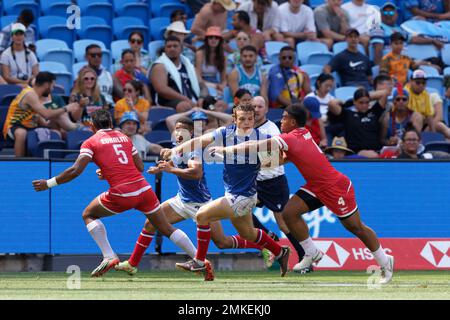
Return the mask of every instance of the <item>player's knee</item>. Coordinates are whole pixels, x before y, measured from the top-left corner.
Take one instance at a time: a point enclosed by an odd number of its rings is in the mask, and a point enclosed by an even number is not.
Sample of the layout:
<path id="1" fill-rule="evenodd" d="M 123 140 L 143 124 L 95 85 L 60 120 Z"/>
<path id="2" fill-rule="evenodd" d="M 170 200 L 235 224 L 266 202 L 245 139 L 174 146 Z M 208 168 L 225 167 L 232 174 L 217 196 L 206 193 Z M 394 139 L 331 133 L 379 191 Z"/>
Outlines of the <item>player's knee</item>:
<path id="1" fill-rule="evenodd" d="M 89 220 L 87 219 L 91 219 L 93 218 L 92 213 L 90 210 L 86 209 L 85 209 L 82 214 L 82 217 L 84 221 Z"/>
<path id="2" fill-rule="evenodd" d="M 208 224 L 209 220 L 208 222 L 207 216 L 205 211 L 203 211 L 200 209 L 197 213 L 196 217 L 196 221 L 198 225 L 204 225 Z"/>

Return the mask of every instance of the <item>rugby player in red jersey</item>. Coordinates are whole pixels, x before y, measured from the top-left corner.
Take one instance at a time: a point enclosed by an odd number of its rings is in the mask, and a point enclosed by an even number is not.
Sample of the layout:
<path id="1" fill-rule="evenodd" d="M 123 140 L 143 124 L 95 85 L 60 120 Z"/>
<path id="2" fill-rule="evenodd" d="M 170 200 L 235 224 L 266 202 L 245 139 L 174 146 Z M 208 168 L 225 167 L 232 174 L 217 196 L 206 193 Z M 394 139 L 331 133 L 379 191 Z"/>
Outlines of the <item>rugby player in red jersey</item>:
<path id="1" fill-rule="evenodd" d="M 332 166 L 314 141 L 310 132 L 304 128 L 307 112 L 301 104 L 296 104 L 285 109 L 281 122 L 281 128 L 282 134 L 262 141 L 249 141 L 235 146 L 225 147 L 214 147 L 214 152 L 227 153 L 242 152 L 250 150 L 267 151 L 279 151 L 284 161 L 292 161 L 304 178 L 306 182 L 287 203 L 282 214 L 288 228 L 305 250 L 305 255 L 301 262 L 294 266 L 294 270 L 300 272 L 321 260 L 323 253 L 316 247 L 309 234 L 309 228 L 302 218 L 302 214 L 315 210 L 325 205 L 339 218 L 344 227 L 356 236 L 370 249 L 381 269 L 380 284 L 386 284 L 392 279 L 393 273 L 394 257 L 386 254 L 380 244 L 375 232 L 362 222 L 355 198 L 354 190 L 351 180 Z"/>
<path id="2" fill-rule="evenodd" d="M 61 184 L 66 183 L 74 179 L 82 173 L 91 160 L 100 168 L 102 177 L 109 183 L 110 189 L 97 197 L 86 207 L 82 215 L 84 221 L 89 232 L 103 253 L 103 261 L 90 275 L 98 278 L 120 262 L 109 243 L 105 227 L 100 218 L 112 216 L 130 209 L 140 210 L 154 226 L 164 235 L 168 237 L 186 252 L 195 252 L 196 249 L 185 233 L 169 224 L 161 210 L 159 201 L 148 183 L 143 176 L 144 165 L 130 139 L 119 131 L 112 129 L 112 119 L 110 113 L 105 110 L 98 110 L 92 114 L 93 125 L 95 134 L 83 143 L 80 150 L 80 154 L 74 164 L 59 175 L 48 180 L 35 180 L 31 183 L 36 191 L 43 191 Z"/>

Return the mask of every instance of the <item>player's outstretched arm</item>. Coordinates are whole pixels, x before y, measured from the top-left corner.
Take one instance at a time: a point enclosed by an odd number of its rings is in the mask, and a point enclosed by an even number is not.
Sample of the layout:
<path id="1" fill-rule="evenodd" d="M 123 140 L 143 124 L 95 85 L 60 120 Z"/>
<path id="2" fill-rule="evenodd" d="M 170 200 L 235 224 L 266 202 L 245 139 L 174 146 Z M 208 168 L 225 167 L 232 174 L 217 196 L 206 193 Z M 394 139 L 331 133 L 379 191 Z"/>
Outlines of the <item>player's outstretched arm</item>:
<path id="1" fill-rule="evenodd" d="M 219 153 L 232 154 L 236 152 L 238 153 L 251 152 L 267 152 L 280 150 L 279 144 L 273 137 L 269 139 L 259 140 L 252 140 L 232 146 L 224 147 L 219 146 L 211 147 L 211 153 Z"/>
<path id="2" fill-rule="evenodd" d="M 191 152 L 195 150 L 195 149 L 202 148 L 202 149 L 206 147 L 214 142 L 214 137 L 212 133 L 208 133 L 201 136 L 187 141 L 173 148 L 172 151 L 171 155 L 176 154 L 182 154 Z M 169 160 L 167 157 L 168 154 L 166 152 L 165 157 L 166 155 L 165 160 Z"/>
<path id="3" fill-rule="evenodd" d="M 48 180 L 42 179 L 38 180 L 34 180 L 32 183 L 34 188 L 37 192 L 46 190 L 53 187 L 57 186 L 57 185 L 69 182 L 79 176 L 85 169 L 91 159 L 89 156 L 80 155 L 72 166 L 68 168 L 59 175 Z"/>

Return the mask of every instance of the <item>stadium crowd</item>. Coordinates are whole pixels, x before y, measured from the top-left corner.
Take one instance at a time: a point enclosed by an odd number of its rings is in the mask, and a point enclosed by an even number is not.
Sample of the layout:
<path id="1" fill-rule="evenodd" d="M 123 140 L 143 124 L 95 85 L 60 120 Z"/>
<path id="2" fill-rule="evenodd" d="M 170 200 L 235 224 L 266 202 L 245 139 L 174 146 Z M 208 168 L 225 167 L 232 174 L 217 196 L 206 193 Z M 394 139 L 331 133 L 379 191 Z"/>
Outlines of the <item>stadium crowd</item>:
<path id="1" fill-rule="evenodd" d="M 126 36 L 118 37 L 114 29 L 114 41 L 107 43 L 78 35 L 84 46 L 52 44 L 42 31 L 43 21 L 32 8 L 23 10 L 2 28 L 0 39 L 0 124 L 3 129 L 0 145 L 6 155 L 11 149 L 16 157 L 41 156 L 35 143 L 58 149 L 78 149 L 91 132 L 91 114 L 98 109 L 110 110 L 117 126 L 133 139 L 143 154 L 158 154 L 162 146 L 170 145 L 171 133 L 178 118 L 188 116 L 210 130 L 232 123 L 231 110 L 234 105 L 252 103 L 252 97 L 261 96 L 270 107 L 267 118 L 279 124 L 284 107 L 302 102 L 309 112 L 307 125 L 317 144 L 332 158 L 450 158 L 450 135 L 448 111 L 450 96 L 450 1 L 413 0 L 392 2 L 356 0 L 288 1 L 262 0 L 187 0 L 183 3 L 176 1 L 158 39 L 148 34 L 145 26 L 130 29 Z M 63 62 L 59 57 L 51 61 L 51 50 L 75 55 L 65 73 L 71 80 L 67 83 L 60 81 L 62 74 L 50 62 Z M 154 14 L 152 1 L 135 1 L 153 14 L 152 20 L 160 17 Z M 5 4 L 2 10 L 2 20 L 9 13 Z M 113 49 L 121 41 L 120 51 Z M 424 32 L 417 32 L 416 28 L 422 27 Z M 117 24 L 105 22 L 115 28 Z"/>

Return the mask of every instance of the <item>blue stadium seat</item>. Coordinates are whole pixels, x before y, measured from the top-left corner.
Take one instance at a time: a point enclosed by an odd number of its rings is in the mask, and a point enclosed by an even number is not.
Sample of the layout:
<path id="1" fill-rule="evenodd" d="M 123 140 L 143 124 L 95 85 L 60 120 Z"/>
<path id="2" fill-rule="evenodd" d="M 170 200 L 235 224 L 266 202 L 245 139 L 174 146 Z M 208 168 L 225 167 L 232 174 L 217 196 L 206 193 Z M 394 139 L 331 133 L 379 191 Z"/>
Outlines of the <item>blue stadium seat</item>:
<path id="1" fill-rule="evenodd" d="M 323 66 L 315 64 L 306 64 L 300 66 L 300 69 L 305 72 L 309 75 L 318 74 L 322 73 L 323 67 Z"/>
<path id="2" fill-rule="evenodd" d="M 380 69 L 379 65 L 375 65 L 377 66 L 373 66 L 372 69 L 372 77 L 374 78 L 379 75 L 379 69 Z"/>
<path id="3" fill-rule="evenodd" d="M 309 63 L 308 62 L 308 58 L 311 54 L 316 53 L 329 53 L 328 47 L 324 44 L 319 42 L 309 41 L 305 41 L 297 44 L 296 48 L 297 58 L 301 65 Z"/>
<path id="4" fill-rule="evenodd" d="M 64 89 L 58 86 L 55 86 L 52 92 L 52 94 L 57 95 L 65 95 Z"/>
<path id="5" fill-rule="evenodd" d="M 164 32 L 167 27 L 170 23 L 170 18 L 164 17 L 156 17 L 158 18 L 154 18 L 150 19 L 149 24 L 149 28 L 152 40 L 163 40 L 164 38 Z"/>
<path id="6" fill-rule="evenodd" d="M 16 22 L 17 20 L 17 15 L 7 15 L 0 17 L 0 29 L 2 29 L 12 23 Z"/>
<path id="7" fill-rule="evenodd" d="M 309 2 L 309 6 L 313 9 L 314 9 L 319 6 L 323 4 L 324 4 L 324 0 L 310 0 Z"/>
<path id="8" fill-rule="evenodd" d="M 112 41 L 113 36 L 111 27 L 107 24 L 106 20 L 98 17 L 87 16 L 81 18 L 81 28 L 76 31 L 80 39 L 90 39 L 97 40 L 102 42 L 109 47 L 109 45 Z"/>
<path id="9" fill-rule="evenodd" d="M 436 151 L 440 151 L 450 153 L 450 142 L 430 142 L 425 145 L 425 152 Z"/>
<path id="10" fill-rule="evenodd" d="M 5 122 L 9 107 L 9 105 L 0 105 L 0 128 L 3 128 Z M 7 144 L 6 146 L 6 141 L 5 143 L 3 134 L 0 134 L 0 150 L 4 147 L 11 147 L 12 145 L 11 141 L 8 146 Z"/>
<path id="11" fill-rule="evenodd" d="M 73 63 L 72 69 L 72 73 L 74 80 L 78 77 L 78 74 L 81 69 L 82 68 L 87 65 L 87 62 L 85 61 L 81 61 L 74 64 Z"/>
<path id="12" fill-rule="evenodd" d="M 445 141 L 445 136 L 442 134 L 437 132 L 423 131 L 421 134 L 421 141 L 424 146 L 430 142 L 440 142 Z"/>
<path id="13" fill-rule="evenodd" d="M 148 141 L 152 143 L 159 144 L 160 142 L 164 142 L 171 141 L 171 133 L 167 130 L 152 130 L 152 131 L 146 134 L 145 137 Z"/>
<path id="14" fill-rule="evenodd" d="M 141 20 L 143 24 L 147 23 L 150 17 L 150 12 L 148 4 L 143 3 L 135 0 L 122 0 L 118 1 L 114 1 L 114 9 L 119 17 L 133 17 L 137 18 Z"/>
<path id="15" fill-rule="evenodd" d="M 267 116 L 266 114 L 267 119 L 268 119 L 274 122 L 280 121 L 282 117 L 284 110 L 280 108 L 270 108 L 268 111 Z"/>
<path id="16" fill-rule="evenodd" d="M 7 94 L 1 97 L 0 100 L 0 105 L 2 105 L 9 106 L 14 99 L 16 98 L 17 94 L 18 93 L 14 93 L 12 94 Z"/>
<path id="17" fill-rule="evenodd" d="M 169 116 L 174 114 L 177 112 L 172 108 L 165 107 L 159 106 L 154 106 L 150 108 L 148 119 L 151 123 L 152 130 L 167 130 L 167 127 L 165 123 L 165 119 Z"/>
<path id="18" fill-rule="evenodd" d="M 432 23 L 428 21 L 411 19 L 411 20 L 406 21 L 401 24 L 401 28 L 410 34 L 415 35 L 429 37 L 442 40 L 450 37 L 450 29 L 449 31 L 450 26 L 445 27 L 445 23 L 440 25 Z"/>
<path id="19" fill-rule="evenodd" d="M 40 1 L 41 6 L 41 10 L 44 16 L 45 15 L 52 15 L 66 17 L 68 16 L 67 12 L 67 8 L 72 5 L 71 1 L 69 0 L 42 0 L 44 1 Z"/>
<path id="20" fill-rule="evenodd" d="M 405 47 L 405 54 L 414 59 L 419 60 L 423 60 L 427 58 L 434 57 L 438 57 L 439 54 L 437 49 L 432 45 L 431 45 L 410 44 Z"/>
<path id="21" fill-rule="evenodd" d="M 160 9 L 164 4 L 169 3 L 181 3 L 181 1 L 173 0 L 152 0 L 150 1 L 151 13 L 153 17 L 157 17 L 160 16 Z"/>
<path id="22" fill-rule="evenodd" d="M 44 155 L 44 149 L 66 149 L 66 142 L 63 140 L 61 140 L 58 134 L 52 131 L 49 140 L 38 141 L 38 137 L 35 129 L 27 132 L 27 149 L 29 153 L 30 153 L 32 157 L 37 157 L 42 158 Z M 49 154 L 51 158 L 63 158 L 65 153 L 58 152 Z"/>
<path id="23" fill-rule="evenodd" d="M 271 59 L 272 63 L 277 63 L 278 63 L 278 55 L 281 49 L 288 45 L 284 42 L 278 41 L 266 41 L 265 43 L 265 47 L 267 54 L 267 55 L 269 58 L 269 60 L 271 56 L 275 55 L 277 61 L 273 62 Z"/>
<path id="24" fill-rule="evenodd" d="M 443 48 L 441 50 L 442 59 L 445 65 L 450 66 L 450 44 L 445 44 Z"/>
<path id="25" fill-rule="evenodd" d="M 0 84 L 0 100 L 3 96 L 8 95 L 15 94 L 17 95 L 23 89 L 19 86 L 14 84 Z"/>
<path id="26" fill-rule="evenodd" d="M 427 76 L 427 85 L 426 83 L 427 88 L 433 88 L 438 91 L 439 95 L 443 96 L 444 92 L 444 81 L 442 77 L 440 76 Z"/>
<path id="27" fill-rule="evenodd" d="M 118 61 L 121 60 L 121 55 L 123 50 L 131 48 L 128 42 L 128 40 L 116 40 L 111 43 L 111 49 L 112 57 L 114 61 Z"/>
<path id="28" fill-rule="evenodd" d="M 78 0 L 77 3 L 80 6 L 82 15 L 89 15 L 91 16 L 102 17 L 110 26 L 114 17 L 114 12 L 113 5 L 107 0 Z"/>
<path id="29" fill-rule="evenodd" d="M 193 23 L 195 18 L 191 18 L 187 20 L 186 23 L 186 28 L 187 30 L 191 30 Z"/>
<path id="30" fill-rule="evenodd" d="M 75 150 L 80 149 L 81 143 L 93 135 L 94 134 L 90 131 L 84 130 L 75 130 L 67 132 L 67 136 L 66 138 L 67 144 L 67 149 L 71 150 Z"/>
<path id="31" fill-rule="evenodd" d="M 431 66 L 430 66 L 423 65 L 418 68 L 422 69 L 426 73 L 429 78 L 431 76 L 436 77 L 434 76 L 439 77 L 440 75 L 437 69 Z"/>
<path id="32" fill-rule="evenodd" d="M 56 83 L 64 88 L 67 95 L 69 94 L 73 84 L 72 79 L 72 73 L 67 70 L 64 64 L 56 62 L 45 61 L 41 61 L 43 62 L 40 62 L 40 71 L 45 71 L 52 72 L 56 77 Z"/>
<path id="33" fill-rule="evenodd" d="M 332 50 L 334 51 L 334 55 L 336 55 L 346 49 L 348 45 L 347 42 L 343 41 L 334 43 Z M 358 44 L 358 49 L 362 54 L 366 54 L 365 51 L 364 47 L 362 44 Z"/>
<path id="34" fill-rule="evenodd" d="M 40 9 L 39 4 L 38 4 L 33 0 L 3 0 L 3 9 L 7 16 L 8 15 L 17 15 L 24 9 L 31 9 L 33 12 L 35 18 L 40 16 Z"/>
<path id="35" fill-rule="evenodd" d="M 144 43 L 148 43 L 149 39 L 149 30 L 139 18 L 131 17 L 118 17 L 113 19 L 113 24 L 114 36 L 116 40 L 128 39 L 129 35 L 134 31 L 140 31 L 144 36 Z"/>
<path id="36" fill-rule="evenodd" d="M 269 74 L 270 70 L 274 65 L 275 67 L 275 64 L 266 64 L 261 66 L 261 71 L 267 75 Z"/>
<path id="37" fill-rule="evenodd" d="M 65 42 L 61 40 L 53 39 L 41 39 L 36 42 L 36 49 L 37 57 L 42 61 L 54 61 L 63 63 L 66 67 L 70 71 L 73 63 L 73 55 L 72 50 L 70 50 Z"/>
<path id="38" fill-rule="evenodd" d="M 57 16 L 43 16 L 38 18 L 39 31 L 41 38 L 53 39 L 57 39 L 62 40 L 67 44 L 69 48 L 72 48 L 73 43 L 75 40 L 75 30 L 67 28 L 66 22 L 66 18 L 61 17 Z"/>
<path id="39" fill-rule="evenodd" d="M 150 42 L 148 46 L 148 50 L 151 60 L 154 61 L 157 57 L 158 52 L 164 45 L 164 40 L 154 40 Z"/>
<path id="40" fill-rule="evenodd" d="M 185 4 L 173 2 L 163 3 L 159 8 L 159 12 L 154 16 L 165 17 L 170 17 L 171 13 L 175 10 L 180 9 L 178 10 L 183 10 L 186 14 L 188 18 L 191 18 L 193 15 L 191 10 L 189 6 Z"/>
<path id="41" fill-rule="evenodd" d="M 446 67 L 443 72 L 444 75 L 450 75 L 450 66 L 448 67 Z"/>
<path id="42" fill-rule="evenodd" d="M 105 68 L 109 68 L 111 64 L 111 56 L 110 51 L 106 49 L 105 44 L 103 44 L 103 42 L 97 40 L 89 39 L 82 39 L 84 40 L 79 40 L 75 41 L 73 45 L 74 47 L 74 53 L 75 61 L 77 62 L 86 61 L 85 58 L 85 53 L 86 47 L 92 44 L 96 44 L 100 46 L 102 50 L 103 55 L 102 58 L 102 64 Z"/>
<path id="43" fill-rule="evenodd" d="M 224 88 L 223 94 L 223 98 L 226 103 L 229 104 L 233 103 L 233 99 L 231 91 L 232 90 L 228 87 L 230 86 L 228 86 Z"/>
<path id="44" fill-rule="evenodd" d="M 344 86 L 335 89 L 335 94 L 336 98 L 341 100 L 345 101 L 349 99 L 352 99 L 355 92 L 358 88 L 357 87 L 349 86 Z"/>
<path id="45" fill-rule="evenodd" d="M 314 87 L 315 83 L 316 83 L 317 79 L 318 78 L 320 74 L 311 74 L 313 75 L 309 75 L 309 79 L 310 81 L 311 87 Z"/>
<path id="46" fill-rule="evenodd" d="M 317 64 L 323 66 L 327 64 L 333 58 L 333 54 L 329 52 L 328 53 L 324 52 L 322 53 L 313 53 L 310 55 L 309 56 L 307 60 L 307 64 Z"/>

